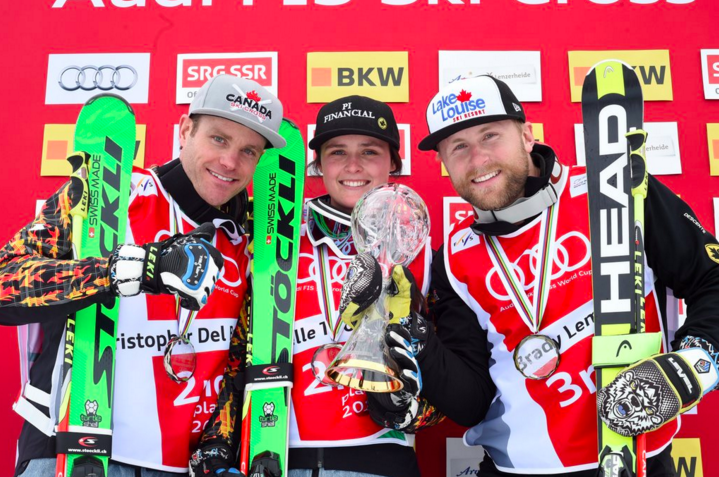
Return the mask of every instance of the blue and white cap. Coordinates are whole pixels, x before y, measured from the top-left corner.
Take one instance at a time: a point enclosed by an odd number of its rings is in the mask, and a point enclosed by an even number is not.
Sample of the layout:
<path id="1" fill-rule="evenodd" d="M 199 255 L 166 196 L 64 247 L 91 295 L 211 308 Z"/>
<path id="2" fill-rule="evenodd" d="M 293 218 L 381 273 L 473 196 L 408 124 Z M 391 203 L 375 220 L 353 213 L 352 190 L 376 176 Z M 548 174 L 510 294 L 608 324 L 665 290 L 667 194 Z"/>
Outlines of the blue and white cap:
<path id="1" fill-rule="evenodd" d="M 426 116 L 429 133 L 419 144 L 418 149 L 428 151 L 437 149 L 437 144 L 446 138 L 463 129 L 481 124 L 508 119 L 516 119 L 522 122 L 527 120 L 522 106 L 508 85 L 502 81 L 488 75 L 483 75 L 475 77 L 456 81 L 444 87 L 437 93 L 428 106 Z"/>

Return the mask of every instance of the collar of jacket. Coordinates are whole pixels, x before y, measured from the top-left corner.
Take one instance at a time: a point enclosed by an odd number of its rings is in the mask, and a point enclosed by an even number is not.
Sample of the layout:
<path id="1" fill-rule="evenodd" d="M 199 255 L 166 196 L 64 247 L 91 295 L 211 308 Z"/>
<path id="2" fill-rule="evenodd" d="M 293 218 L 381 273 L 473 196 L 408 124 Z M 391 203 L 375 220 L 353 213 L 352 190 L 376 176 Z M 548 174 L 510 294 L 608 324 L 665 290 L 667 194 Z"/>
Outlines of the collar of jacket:
<path id="1" fill-rule="evenodd" d="M 548 145 L 536 143 L 533 148 L 531 156 L 534 162 L 540 169 L 540 177 L 527 177 L 524 196 L 511 205 L 498 211 L 485 211 L 474 208 L 475 222 L 471 227 L 475 233 L 489 235 L 506 235 L 517 230 L 540 214 L 543 210 L 555 203 L 561 193 L 561 186 L 567 181 L 562 181 L 566 176 L 567 168 L 558 161 L 553 150 Z"/>
<path id="2" fill-rule="evenodd" d="M 228 221 L 238 228 L 237 232 L 244 234 L 243 226 L 246 220 L 247 204 L 247 193 L 246 189 L 218 209 L 205 202 L 196 191 L 179 160 L 175 159 L 157 168 L 156 173 L 164 188 L 187 216 L 198 224 L 202 224 L 206 222 L 211 222 L 218 226 L 224 226 L 230 229 L 229 224 L 222 224 Z"/>

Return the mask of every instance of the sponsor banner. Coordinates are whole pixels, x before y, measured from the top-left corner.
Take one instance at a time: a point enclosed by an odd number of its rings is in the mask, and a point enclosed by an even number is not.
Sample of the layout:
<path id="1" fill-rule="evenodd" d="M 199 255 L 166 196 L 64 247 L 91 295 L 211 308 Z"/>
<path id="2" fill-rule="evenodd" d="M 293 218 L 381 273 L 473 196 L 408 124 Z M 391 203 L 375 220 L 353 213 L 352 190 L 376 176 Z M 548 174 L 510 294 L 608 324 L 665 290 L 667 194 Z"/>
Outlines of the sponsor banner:
<path id="1" fill-rule="evenodd" d="M 672 448 L 671 452 L 673 460 L 675 473 L 678 477 L 703 477 L 703 470 L 701 452 L 701 443 L 699 438 L 675 438 L 672 443 Z"/>
<path id="2" fill-rule="evenodd" d="M 544 137 L 544 132 L 543 123 L 531 123 L 534 137 L 536 141 L 544 143 L 545 142 Z M 450 176 L 449 175 L 443 163 L 441 163 L 441 175 L 446 177 Z"/>
<path id="3" fill-rule="evenodd" d="M 443 199 L 443 243 L 447 243 L 448 236 L 457 224 L 469 216 L 473 214 L 473 210 L 470 204 L 460 197 L 446 196 Z"/>
<path id="4" fill-rule="evenodd" d="M 177 75 L 176 98 L 177 104 L 190 104 L 200 86 L 211 78 L 220 74 L 230 74 L 255 81 L 277 96 L 277 70 L 278 56 L 277 52 L 251 52 L 247 53 L 213 53 L 191 54 L 179 54 L 177 64 Z"/>
<path id="5" fill-rule="evenodd" d="M 581 175 L 573 176 L 570 183 L 570 196 L 574 198 L 575 197 L 582 195 L 588 192 L 587 181 L 587 175 L 582 173 Z"/>
<path id="6" fill-rule="evenodd" d="M 410 129 L 410 124 L 405 124 L 399 123 L 398 127 L 400 135 L 400 147 L 399 151 L 402 159 L 402 168 L 400 174 L 402 176 L 406 176 L 411 174 L 411 152 Z M 316 124 L 308 124 L 307 129 L 307 166 L 315 159 L 315 152 L 309 148 L 309 143 L 314 137 L 316 126 Z M 307 167 L 307 177 L 320 177 L 322 174 L 312 168 Z"/>
<path id="7" fill-rule="evenodd" d="M 409 83 L 408 52 L 319 52 L 307 54 L 307 103 L 326 103 L 348 95 L 361 95 L 385 102 L 409 102 Z"/>
<path id="8" fill-rule="evenodd" d="M 121 96 L 130 103 L 141 104 L 148 104 L 150 61 L 150 53 L 96 53 L 92 54 L 49 54 L 45 104 L 83 104 L 93 96 L 103 93 L 111 93 Z"/>
<path id="9" fill-rule="evenodd" d="M 648 134 L 646 148 L 646 156 L 648 167 L 648 172 L 654 175 L 670 175 L 682 173 L 681 157 L 679 147 L 677 122 L 646 122 L 644 127 Z M 586 160 L 584 146 L 583 124 L 574 124 L 575 136 L 575 148 L 577 160 L 577 165 L 586 166 Z"/>
<path id="10" fill-rule="evenodd" d="M 446 477 L 472 476 L 479 475 L 479 465 L 484 457 L 484 451 L 482 446 L 465 446 L 462 438 L 456 438 L 448 437 L 446 440 Z"/>
<path id="11" fill-rule="evenodd" d="M 701 58 L 703 82 L 705 99 L 710 100 L 714 100 L 719 99 L 719 49 L 701 49 Z"/>
<path id="12" fill-rule="evenodd" d="M 540 51 L 439 51 L 439 83 L 441 87 L 459 80 L 481 75 L 490 75 L 507 83 L 517 97 L 520 102 L 538 102 L 542 100 Z"/>
<path id="13" fill-rule="evenodd" d="M 719 123 L 708 123 L 707 126 L 708 150 L 709 155 L 710 171 L 710 176 L 719 176 Z"/>
<path id="14" fill-rule="evenodd" d="M 74 138 L 75 124 L 46 124 L 44 128 L 41 167 L 41 176 L 64 176 L 69 177 L 72 171 L 70 164 L 66 161 L 67 156 L 74 152 Z M 146 125 L 136 125 L 136 136 L 135 155 L 133 165 L 144 168 Z"/>
<path id="15" fill-rule="evenodd" d="M 717 198 L 713 198 L 714 216 L 714 221 L 715 227 L 714 232 L 715 238 L 719 233 L 719 197 L 715 197 Z"/>
<path id="16" fill-rule="evenodd" d="M 212 0 L 205 0 L 192 2 L 192 0 L 156 0 L 152 2 L 144 0 L 89 0 L 88 7 L 99 8 L 124 8 L 142 9 L 146 7 L 174 8 L 179 7 L 196 7 L 205 10 L 210 10 L 214 6 Z M 294 11 L 298 7 L 318 8 L 325 12 L 328 7 L 334 7 L 335 12 L 349 4 L 363 4 L 360 0 L 298 0 L 277 0 L 273 6 L 282 7 L 289 7 Z M 426 2 L 416 2 L 416 0 L 380 0 L 375 3 L 400 7 L 408 7 L 404 10 L 412 9 L 419 10 L 427 5 L 438 5 L 438 0 L 430 0 Z M 690 4 L 699 0 L 627 0 L 626 3 L 647 5 L 654 4 L 653 7 L 660 7 L 666 4 L 683 5 Z M 459 10 L 463 7 L 467 7 L 471 9 L 479 8 L 482 0 L 450 0 L 442 4 L 443 7 Z M 238 0 L 233 6 L 249 14 L 251 9 L 257 2 L 253 0 Z M 546 4 L 550 3 L 550 0 L 517 0 L 520 7 Z M 51 8 L 63 8 L 75 2 L 71 0 L 53 0 Z M 617 2 L 617 0 L 588 0 L 596 6 L 610 5 Z M 566 10 L 572 6 L 567 4 L 569 0 L 557 0 L 556 4 L 562 4 L 561 10 Z M 463 14 L 462 10 L 456 13 Z M 222 2 L 214 2 L 218 4 Z"/>
<path id="17" fill-rule="evenodd" d="M 620 60 L 632 66 L 636 72 L 643 87 L 644 101 L 673 101 L 672 82 L 669 55 L 669 50 L 618 50 L 608 51 L 569 51 L 569 74 L 571 97 L 571 102 L 580 102 L 582 86 L 586 75 L 594 64 L 607 59 Z"/>

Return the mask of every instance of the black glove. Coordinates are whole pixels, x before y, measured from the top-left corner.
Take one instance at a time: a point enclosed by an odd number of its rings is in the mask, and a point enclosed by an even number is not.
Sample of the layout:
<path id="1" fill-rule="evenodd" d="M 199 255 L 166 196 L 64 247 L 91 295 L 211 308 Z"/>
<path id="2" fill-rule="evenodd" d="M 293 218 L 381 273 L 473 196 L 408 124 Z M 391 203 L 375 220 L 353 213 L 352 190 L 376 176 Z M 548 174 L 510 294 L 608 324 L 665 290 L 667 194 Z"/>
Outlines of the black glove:
<path id="1" fill-rule="evenodd" d="M 403 267 L 398 266 L 393 269 L 388 309 L 389 307 L 392 317 L 385 331 L 385 339 L 389 356 L 394 360 L 397 366 L 398 376 L 403 385 L 403 389 L 393 393 L 368 393 L 368 406 L 370 415 L 375 422 L 385 427 L 401 430 L 410 426 L 417 416 L 419 408 L 418 397 L 422 388 L 421 371 L 416 357 L 424 348 L 430 330 L 426 320 L 418 313 L 412 310 L 412 297 L 419 294 L 415 281 L 410 271 Z"/>
<path id="2" fill-rule="evenodd" d="M 600 416 L 610 429 L 624 436 L 634 436 L 657 429 L 680 414 L 695 406 L 704 394 L 717 386 L 717 370 L 709 354 L 701 348 L 689 348 L 666 354 L 659 354 L 640 361 L 620 372 L 612 382 L 597 392 L 597 404 Z"/>
<path id="3" fill-rule="evenodd" d="M 182 307 L 192 310 L 199 310 L 205 305 L 223 266 L 224 260 L 221 254 L 211 243 L 216 230 L 212 224 L 206 223 L 186 235 L 178 234 L 167 240 L 142 246 L 122 244 L 117 247 L 110 258 L 110 280 L 113 291 L 120 296 L 135 296 L 141 291 L 151 294 L 167 293 L 180 295 Z"/>
<path id="4" fill-rule="evenodd" d="M 223 444 L 216 444 L 212 445 L 207 445 L 195 451 L 190 458 L 189 467 L 189 476 L 192 477 L 218 476 L 223 477 L 246 477 L 234 465 L 231 451 L 229 447 Z"/>
<path id="5" fill-rule="evenodd" d="M 425 320 L 413 310 L 419 310 L 423 300 L 411 272 L 403 266 L 395 266 L 392 270 L 392 276 L 387 294 L 386 308 L 389 312 L 390 322 L 385 331 L 385 338 L 388 348 L 388 353 L 397 365 L 398 377 L 403 384 L 403 390 L 391 393 L 367 393 L 370 416 L 379 426 L 400 430 L 409 426 L 418 414 L 418 398 L 422 385 L 421 374 L 416 357 L 423 347 L 429 331 Z M 350 264 L 347 276 L 343 285 L 339 311 L 344 322 L 354 328 L 362 317 L 362 312 L 375 303 L 381 295 L 382 280 L 381 269 L 375 258 L 366 252 L 356 256 Z"/>
<path id="6" fill-rule="evenodd" d="M 360 253 L 350 263 L 347 274 L 343 283 L 339 308 L 339 312 L 343 321 L 354 330 L 362 316 L 362 312 L 376 302 L 380 295 L 382 284 L 382 278 L 381 269 L 376 259 L 368 253 Z"/>
<path id="7" fill-rule="evenodd" d="M 411 425 L 417 416 L 419 407 L 418 397 L 422 387 L 421 371 L 416 357 L 424 347 L 429 331 L 429 327 L 422 316 L 413 312 L 410 316 L 400 318 L 400 323 L 387 325 L 385 336 L 389 356 L 394 360 L 397 365 L 398 376 L 403 385 L 403 389 L 393 393 L 367 393 L 368 399 L 368 407 L 371 418 L 378 424 L 385 427 L 401 430 Z"/>

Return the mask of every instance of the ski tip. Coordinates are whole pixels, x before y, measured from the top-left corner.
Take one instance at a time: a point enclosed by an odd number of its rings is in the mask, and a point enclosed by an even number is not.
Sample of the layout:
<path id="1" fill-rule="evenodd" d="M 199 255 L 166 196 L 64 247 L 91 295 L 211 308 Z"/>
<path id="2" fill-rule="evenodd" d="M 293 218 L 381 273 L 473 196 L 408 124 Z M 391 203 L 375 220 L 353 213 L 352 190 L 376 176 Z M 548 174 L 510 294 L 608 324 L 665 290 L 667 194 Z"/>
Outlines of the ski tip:
<path id="1" fill-rule="evenodd" d="M 596 63 L 588 70 L 587 75 L 588 76 L 594 72 L 595 70 L 601 73 L 605 78 L 609 71 L 613 71 L 616 65 L 622 65 L 626 67 L 631 70 L 633 70 L 633 67 L 627 63 L 621 60 L 609 58 L 600 61 Z"/>
<path id="2" fill-rule="evenodd" d="M 130 113 L 135 117 L 135 113 L 129 102 L 124 98 L 116 94 L 110 93 L 102 93 L 92 97 L 85 102 L 84 106 L 88 106 L 98 101 L 105 101 L 109 100 L 113 101 L 117 100 L 121 101 Z"/>
<path id="3" fill-rule="evenodd" d="M 283 122 L 285 122 L 290 126 L 294 128 L 299 130 L 299 128 L 294 121 L 288 118 L 283 118 Z"/>

